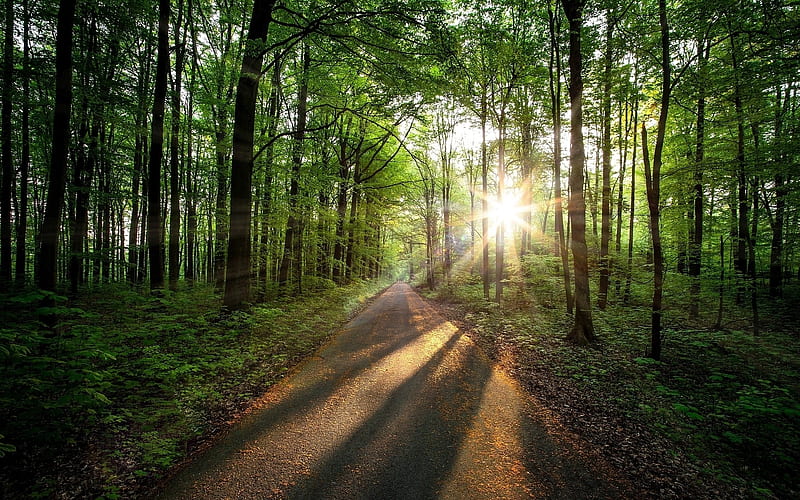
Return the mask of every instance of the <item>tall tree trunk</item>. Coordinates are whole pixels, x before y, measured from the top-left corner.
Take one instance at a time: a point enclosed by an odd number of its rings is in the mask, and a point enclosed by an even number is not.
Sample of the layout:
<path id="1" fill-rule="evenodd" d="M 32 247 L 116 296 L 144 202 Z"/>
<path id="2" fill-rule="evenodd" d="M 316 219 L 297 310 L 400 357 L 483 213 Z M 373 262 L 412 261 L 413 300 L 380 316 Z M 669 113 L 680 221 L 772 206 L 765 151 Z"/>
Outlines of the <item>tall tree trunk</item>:
<path id="1" fill-rule="evenodd" d="M 483 87 L 481 98 L 481 169 L 482 191 L 481 199 L 482 211 L 482 215 L 481 219 L 482 223 L 482 276 L 484 299 L 488 301 L 490 294 L 489 269 L 489 230 L 488 207 L 488 157 L 486 133 L 488 110 L 487 96 L 485 87 Z"/>
<path id="2" fill-rule="evenodd" d="M 700 80 L 698 90 L 695 151 L 693 181 L 694 179 L 692 207 L 690 224 L 694 225 L 690 232 L 689 251 L 689 275 L 691 280 L 690 291 L 690 317 L 696 319 L 699 315 L 699 306 L 701 285 L 700 280 L 702 265 L 702 257 L 704 202 L 703 178 L 705 143 L 705 118 L 706 96 L 705 88 L 706 64 L 710 49 L 710 42 L 703 43 L 701 39 L 698 44 L 698 72 Z"/>
<path id="3" fill-rule="evenodd" d="M 496 237 L 495 281 L 495 300 L 498 304 L 502 301 L 503 291 L 504 264 L 505 226 L 506 220 L 497 220 Z M 501 103 L 502 107 L 498 124 L 499 137 L 498 138 L 498 148 L 497 199 L 498 207 L 504 207 L 505 171 L 505 103 Z"/>
<path id="4" fill-rule="evenodd" d="M 182 78 L 186 46 L 186 30 L 184 29 L 183 36 L 181 40 L 181 29 L 183 13 L 183 0 L 178 0 L 177 15 L 174 26 L 175 50 L 175 64 L 171 102 L 171 109 L 172 123 L 170 147 L 170 208 L 169 239 L 168 243 L 169 273 L 168 277 L 170 290 L 177 290 L 180 267 L 180 187 L 180 145 L 179 141 L 181 113 L 180 108 L 181 104 Z"/>
<path id="5" fill-rule="evenodd" d="M 170 0 L 159 0 L 158 46 L 151 130 L 151 140 L 148 173 L 148 199 L 147 238 L 150 272 L 150 290 L 164 289 L 163 230 L 161 208 L 161 165 L 163 157 L 163 136 L 167 78 L 169 70 L 169 28 Z"/>
<path id="6" fill-rule="evenodd" d="M 46 290 L 55 291 L 57 280 L 57 262 L 59 238 L 66 180 L 68 148 L 70 131 L 69 124 L 72 100 L 72 54 L 73 36 L 72 31 L 76 4 L 76 0 L 60 0 L 57 24 L 56 45 L 56 71 L 55 75 L 56 89 L 53 123 L 53 140 L 46 207 L 40 233 L 39 272 L 39 288 Z"/>
<path id="7" fill-rule="evenodd" d="M 30 20 L 29 0 L 23 0 L 23 46 L 22 79 L 22 144 L 20 163 L 20 194 L 19 211 L 16 223 L 16 257 L 15 280 L 18 285 L 24 285 L 26 277 L 27 247 L 26 243 L 28 214 L 30 150 L 30 51 L 29 42 Z"/>
<path id="8" fill-rule="evenodd" d="M 5 28 L 3 60 L 2 122 L 2 178 L 0 190 L 0 283 L 10 284 L 12 276 L 12 226 L 11 215 L 13 182 L 15 175 L 12 156 L 12 115 L 14 52 L 14 2 L 6 0 L 5 5 Z"/>
<path id="9" fill-rule="evenodd" d="M 300 235 L 299 190 L 300 171 L 303 161 L 305 133 L 307 122 L 308 83 L 310 64 L 310 46 L 304 42 L 302 56 L 302 72 L 297 104 L 297 128 L 293 133 L 292 166 L 290 176 L 289 205 L 289 212 L 284 241 L 284 249 L 279 272 L 279 285 L 284 288 L 289 285 L 291 281 L 296 281 L 298 294 L 300 291 L 300 284 L 302 279 L 299 271 L 300 259 L 300 250 L 299 239 Z"/>
<path id="10" fill-rule="evenodd" d="M 786 207 L 786 197 L 788 193 L 785 177 L 781 171 L 774 175 L 775 197 L 775 214 L 772 223 L 772 233 L 770 253 L 769 278 L 769 297 L 783 297 L 783 262 L 784 230 Z M 790 92 L 786 93 L 785 103 L 782 110 L 782 91 L 779 85 L 777 92 L 775 120 L 775 137 L 783 137 L 783 114 L 790 102 Z M 784 166 L 785 159 L 783 153 L 778 153 L 775 161 L 780 167 Z"/>
<path id="11" fill-rule="evenodd" d="M 737 35 L 732 33 L 730 37 L 732 67 L 734 75 L 734 103 L 737 126 L 737 150 L 736 157 L 738 192 L 738 219 L 736 255 L 734 262 L 736 271 L 742 279 L 747 275 L 748 267 L 748 254 L 747 250 L 749 238 L 748 215 L 750 204 L 748 193 L 748 183 L 745 156 L 745 131 L 744 114 L 741 87 L 739 80 L 740 67 L 737 40 Z M 741 300 L 741 293 L 737 293 L 737 300 Z"/>
<path id="12" fill-rule="evenodd" d="M 634 101 L 632 107 L 633 139 L 631 165 L 630 210 L 628 225 L 627 257 L 626 260 L 626 281 L 623 296 L 623 304 L 628 305 L 631 294 L 633 258 L 634 238 L 634 233 L 636 190 L 636 184 L 637 142 L 638 135 L 635 130 L 638 125 L 639 92 L 638 87 L 638 60 L 634 67 Z"/>
<path id="13" fill-rule="evenodd" d="M 233 157 L 231 175 L 230 232 L 227 254 L 224 303 L 228 308 L 239 308 L 250 300 L 250 287 L 251 249 L 250 240 L 254 130 L 256 102 L 263 63 L 264 51 L 262 47 L 265 42 L 275 0 L 255 0 L 249 26 L 236 95 L 233 137 Z"/>
<path id="14" fill-rule="evenodd" d="M 602 107 L 602 173 L 601 228 L 601 242 L 599 260 L 599 272 L 600 276 L 598 294 L 598 306 L 601 310 L 605 309 L 608 299 L 608 293 L 611 269 L 610 263 L 609 248 L 611 237 L 611 101 L 612 79 L 612 62 L 613 57 L 612 42 L 615 21 L 612 17 L 612 13 L 609 8 L 606 21 Z"/>
<path id="15" fill-rule="evenodd" d="M 267 290 L 268 269 L 271 255 L 269 248 L 271 228 L 269 222 L 269 215 L 272 209 L 272 202 L 274 162 L 274 144 L 273 139 L 277 132 L 279 109 L 281 62 L 276 53 L 273 63 L 273 69 L 267 113 L 269 121 L 267 129 L 267 135 L 269 142 L 265 151 L 264 170 L 264 181 L 262 191 L 264 195 L 262 206 L 260 240 L 260 254 L 258 278 L 259 279 L 258 300 L 263 300 Z"/>
<path id="16" fill-rule="evenodd" d="M 589 343 L 595 339 L 590 300 L 588 265 L 588 251 L 585 238 L 586 222 L 586 208 L 584 196 L 584 175 L 585 157 L 583 135 L 582 97 L 583 93 L 581 41 L 581 34 L 583 21 L 582 17 L 584 4 L 584 0 L 561 0 L 569 25 L 570 34 L 569 53 L 570 80 L 569 84 L 571 129 L 570 134 L 570 174 L 569 178 L 570 190 L 568 209 L 571 227 L 571 242 L 575 281 L 575 315 L 573 327 L 566 338 L 580 345 Z"/>
<path id="17" fill-rule="evenodd" d="M 191 33 L 192 50 L 191 63 L 191 71 L 189 81 L 189 91 L 188 110 L 186 118 L 186 138 L 187 144 L 185 184 L 186 188 L 186 254 L 185 277 L 189 285 L 193 285 L 198 276 L 198 266 L 196 257 L 197 249 L 198 218 L 197 211 L 198 192 L 197 187 L 197 174 L 194 170 L 193 132 L 194 100 L 194 92 L 198 67 L 197 42 L 197 34 L 194 26 L 193 7 L 192 0 L 188 0 L 187 9 L 187 26 Z"/>
<path id="18" fill-rule="evenodd" d="M 752 220 L 749 234 L 748 245 L 748 254 L 749 260 L 748 277 L 750 293 L 752 318 L 753 322 L 753 335 L 757 337 L 760 333 L 760 325 L 757 295 L 758 290 L 756 276 L 757 276 L 755 252 L 758 227 L 759 207 L 758 178 L 753 179 L 751 187 L 753 208 L 752 213 Z"/>
<path id="19" fill-rule="evenodd" d="M 554 208 L 555 230 L 557 234 L 559 252 L 561 259 L 561 267 L 564 284 L 566 308 L 568 314 L 573 315 L 573 299 L 570 280 L 569 259 L 567 251 L 563 215 L 563 198 L 561 180 L 562 173 L 561 168 L 562 155 L 561 134 L 562 125 L 561 118 L 561 61 L 560 46 L 558 42 L 558 36 L 561 24 L 559 14 L 553 11 L 552 7 L 548 2 L 548 12 L 550 36 L 549 82 L 551 105 L 551 116 L 553 120 L 553 133 L 554 161 L 553 165 L 554 187 Z"/>
<path id="20" fill-rule="evenodd" d="M 650 357 L 657 360 L 661 358 L 661 328 L 663 285 L 664 273 L 663 252 L 660 228 L 660 173 L 662 162 L 662 156 L 672 84 L 671 77 L 669 29 L 666 11 L 666 0 L 659 0 L 659 20 L 661 36 L 662 91 L 656 141 L 652 161 L 652 171 L 651 169 L 646 127 L 642 125 L 642 142 L 648 203 L 650 215 L 650 231 L 653 251 L 654 287 L 651 312 L 651 338 Z"/>

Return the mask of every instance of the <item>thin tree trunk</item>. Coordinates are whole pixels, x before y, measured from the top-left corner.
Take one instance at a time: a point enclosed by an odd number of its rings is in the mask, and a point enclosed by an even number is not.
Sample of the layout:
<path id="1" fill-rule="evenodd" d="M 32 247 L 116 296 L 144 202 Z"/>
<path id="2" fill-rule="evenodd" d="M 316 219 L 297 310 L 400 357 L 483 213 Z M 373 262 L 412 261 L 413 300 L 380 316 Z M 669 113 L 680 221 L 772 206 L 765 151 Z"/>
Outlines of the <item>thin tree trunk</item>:
<path id="1" fill-rule="evenodd" d="M 16 257 L 15 280 L 18 285 L 24 285 L 26 278 L 27 247 L 26 243 L 29 199 L 30 134 L 30 52 L 29 41 L 30 21 L 29 0 L 23 0 L 23 46 L 22 79 L 22 146 L 20 162 L 20 197 L 18 217 L 16 223 Z"/>
<path id="2" fill-rule="evenodd" d="M 14 2 L 6 0 L 5 5 L 5 29 L 3 59 L 2 124 L 2 135 L 0 139 L 2 143 L 2 181 L 0 191 L 0 283 L 10 284 L 12 277 L 12 223 L 11 219 L 13 182 L 15 175 L 12 154 L 12 110 L 14 70 Z"/>
<path id="3" fill-rule="evenodd" d="M 697 104 L 695 162 L 694 160 L 692 219 L 693 228 L 690 233 L 691 237 L 689 243 L 689 275 L 691 280 L 690 291 L 690 318 L 697 318 L 699 314 L 699 306 L 701 285 L 700 278 L 702 266 L 702 257 L 704 202 L 703 178 L 705 143 L 705 109 L 706 105 L 705 82 L 706 63 L 710 47 L 710 41 L 704 45 L 701 40 L 698 44 L 698 70 L 701 80 L 698 85 L 699 93 Z"/>
<path id="4" fill-rule="evenodd" d="M 631 293 L 633 262 L 634 232 L 636 191 L 636 181 L 637 141 L 638 135 L 635 129 L 638 123 L 638 111 L 639 101 L 638 97 L 639 93 L 638 88 L 638 62 L 634 67 L 634 96 L 632 121 L 633 125 L 633 140 L 631 164 L 630 212 L 629 216 L 628 227 L 627 255 L 626 270 L 626 282 L 623 295 L 623 304 L 627 305 L 630 299 Z"/>
<path id="5" fill-rule="evenodd" d="M 490 294 L 489 269 L 489 230 L 488 207 L 488 157 L 486 135 L 487 115 L 488 117 L 486 89 L 483 87 L 483 93 L 481 97 L 481 114 L 480 118 L 481 122 L 481 166 L 482 194 L 481 198 L 482 208 L 482 275 L 484 299 L 488 301 Z"/>
<path id="6" fill-rule="evenodd" d="M 601 310 L 605 309 L 607 303 L 611 269 L 610 265 L 609 246 L 611 238 L 611 101 L 612 79 L 612 40 L 615 22 L 612 18 L 612 13 L 609 9 L 606 21 L 606 34 L 604 56 L 604 71 L 602 105 L 602 181 L 601 220 L 601 241 L 599 261 L 599 272 L 600 276 L 598 294 L 598 306 Z"/>
<path id="7" fill-rule="evenodd" d="M 671 89 L 671 69 L 669 51 L 670 46 L 669 33 L 666 10 L 666 0 L 659 0 L 659 20 L 661 35 L 662 91 L 657 133 L 651 172 L 646 127 L 642 126 L 642 143 L 649 212 L 650 212 L 650 232 L 652 241 L 654 270 L 654 287 L 651 314 L 651 340 L 650 357 L 657 360 L 661 358 L 661 327 L 664 268 L 660 226 L 660 173 L 662 162 L 662 156 Z"/>
<path id="8" fill-rule="evenodd" d="M 180 148 L 179 137 L 180 133 L 182 77 L 186 47 L 186 30 L 183 31 L 183 36 L 181 40 L 181 29 L 183 13 L 183 0 L 178 0 L 177 15 L 174 26 L 175 50 L 175 64 L 171 104 L 172 125 L 170 147 L 170 215 L 168 249 L 169 267 L 169 290 L 176 290 L 180 272 L 180 228 L 181 224 L 180 215 Z"/>
<path id="9" fill-rule="evenodd" d="M 250 300 L 250 290 L 251 246 L 250 241 L 254 130 L 256 102 L 264 55 L 262 47 L 266 38 L 275 0 L 255 0 L 249 26 L 236 95 L 233 138 L 233 157 L 231 175 L 230 233 L 227 253 L 224 304 L 230 308 L 239 308 Z"/>
<path id="10" fill-rule="evenodd" d="M 292 166 L 290 176 L 289 205 L 289 212 L 284 242 L 284 249 L 279 272 L 279 285 L 284 288 L 291 284 L 291 281 L 296 281 L 298 294 L 300 290 L 301 277 L 300 270 L 300 249 L 299 240 L 300 236 L 299 191 L 300 170 L 303 162 L 305 132 L 307 121 L 308 83 L 310 64 L 310 46 L 304 42 L 302 56 L 302 73 L 297 104 L 297 128 L 294 132 L 294 140 L 292 152 Z"/>
<path id="11" fill-rule="evenodd" d="M 194 170 L 193 132 L 194 100 L 194 92 L 198 67 L 197 54 L 197 37 L 194 25 L 193 8 L 192 0 L 188 0 L 187 9 L 187 22 L 188 28 L 191 32 L 192 52 L 191 72 L 189 82 L 189 93 L 188 110 L 186 118 L 186 132 L 185 136 L 187 141 L 186 170 L 185 182 L 187 199 L 186 218 L 186 254 L 185 277 L 189 285 L 193 285 L 198 276 L 196 255 L 197 251 L 197 236 L 198 228 L 197 205 L 197 176 Z"/>
<path id="12" fill-rule="evenodd" d="M 555 230 L 557 234 L 559 252 L 561 259 L 561 267 L 564 284 L 566 308 L 568 314 L 573 315 L 573 299 L 570 280 L 569 259 L 567 250 L 563 217 L 563 208 L 562 204 L 563 198 L 561 180 L 561 164 L 562 158 L 561 131 L 562 127 L 561 116 L 561 59 L 560 48 L 557 37 L 561 24 L 558 16 L 548 3 L 548 9 L 550 37 L 549 81 L 551 104 L 551 114 L 553 121 L 554 158 L 553 168 L 554 184 L 554 201 Z"/>
<path id="13" fill-rule="evenodd" d="M 501 304 L 503 294 L 505 231 L 505 220 L 497 220 L 496 237 L 495 280 L 495 301 Z M 505 171 L 505 103 L 501 103 L 502 107 L 498 124 L 499 135 L 498 140 L 498 167 L 497 202 L 499 207 L 504 207 Z"/>

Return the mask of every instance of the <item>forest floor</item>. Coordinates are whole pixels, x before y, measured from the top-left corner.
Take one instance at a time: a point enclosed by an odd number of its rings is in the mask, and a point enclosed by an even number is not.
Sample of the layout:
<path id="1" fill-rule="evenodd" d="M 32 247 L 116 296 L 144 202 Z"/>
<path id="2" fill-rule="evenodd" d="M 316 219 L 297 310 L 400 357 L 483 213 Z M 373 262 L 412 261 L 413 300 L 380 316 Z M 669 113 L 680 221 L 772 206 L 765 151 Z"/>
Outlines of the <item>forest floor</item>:
<path id="1" fill-rule="evenodd" d="M 503 305 L 484 300 L 480 283 L 474 276 L 459 277 L 452 286 L 440 286 L 436 291 L 420 290 L 451 322 L 475 339 L 492 360 L 517 381 L 571 432 L 579 436 L 652 498 L 797 498 L 800 490 L 796 469 L 800 454 L 800 343 L 790 299 L 762 307 L 762 333 L 756 337 L 747 331 L 746 311 L 732 309 L 727 301 L 722 330 L 702 326 L 707 317 L 694 322 L 686 319 L 686 309 L 677 304 L 668 307 L 663 360 L 659 363 L 647 357 L 648 309 L 639 304 L 613 304 L 605 311 L 594 311 L 598 341 L 586 348 L 574 347 L 564 340 L 571 321 L 558 304 L 557 287 L 534 283 L 547 275 L 532 273 L 532 277 L 509 284 Z M 686 300 L 676 279 L 667 289 L 671 302 Z"/>
<path id="2" fill-rule="evenodd" d="M 495 367 L 467 335 L 446 320 L 405 283 L 396 283 L 383 294 L 292 375 L 268 391 L 232 429 L 178 472 L 158 493 L 162 498 L 451 498 L 458 499 L 535 498 L 568 499 L 593 498 L 639 498 L 643 496 L 596 452 L 563 426 L 551 412 Z"/>
<path id="3" fill-rule="evenodd" d="M 412 322 L 438 317 L 459 330 L 441 357 L 406 380 L 368 385 L 367 374 L 383 380 L 379 367 L 411 373 L 423 360 L 403 362 L 402 354 L 420 339 L 398 339 L 396 356 L 377 356 L 393 342 L 373 331 L 377 347 L 364 338 L 363 353 L 375 365 L 350 374 L 366 384 L 353 390 L 380 396 L 392 392 L 389 405 L 377 406 L 377 399 L 342 416 L 344 398 L 317 409 L 319 418 L 341 418 L 346 427 L 333 432 L 390 426 L 395 433 L 407 430 L 407 421 L 393 415 L 437 417 L 456 449 L 464 448 L 463 431 L 491 417 L 481 410 L 494 385 L 517 385 L 527 413 L 550 433 L 546 440 L 562 454 L 535 453 L 519 436 L 498 436 L 497 443 L 518 447 L 503 456 L 520 458 L 507 477 L 517 477 L 529 467 L 542 467 L 549 472 L 529 490 L 557 495 L 564 474 L 582 478 L 613 477 L 622 498 L 799 498 L 800 446 L 800 289 L 794 284 L 782 300 L 761 299 L 761 335 L 753 336 L 746 309 L 737 309 L 732 286 L 726 288 L 722 329 L 709 328 L 716 318 L 716 288 L 704 283 L 700 319 L 687 319 L 686 285 L 674 274 L 667 280 L 663 361 L 657 362 L 645 357 L 649 327 L 649 282 L 635 279 L 629 303 L 613 294 L 607 311 L 593 310 L 598 341 L 586 349 L 563 341 L 571 320 L 563 311 L 563 293 L 550 258 L 529 255 L 524 276 L 510 280 L 502 304 L 484 300 L 479 277 L 465 272 L 434 291 L 419 289 L 429 302 Z M 221 311 L 218 296 L 204 284 L 157 296 L 124 286 L 96 285 L 73 298 L 55 297 L 55 307 L 40 308 L 41 293 L 33 290 L 0 294 L 0 498 L 141 498 L 172 468 L 227 433 L 237 421 L 252 419 L 267 394 L 300 364 L 300 372 L 321 360 L 312 356 L 389 283 L 374 280 L 340 287 L 314 282 L 302 297 L 276 296 L 245 311 Z M 448 388 L 448 379 L 436 380 L 433 375 L 462 362 L 478 368 L 443 405 L 455 415 L 452 423 L 426 405 L 398 405 L 415 388 L 425 393 L 422 377 Z M 342 474 L 372 474 L 377 461 L 348 468 L 341 465 L 362 450 L 374 449 L 370 432 L 356 439 L 344 438 L 321 465 Z M 428 448 L 401 450 L 393 460 L 402 464 L 415 452 L 424 458 Z M 441 451 L 441 462 L 455 467 L 465 454 Z M 278 489 L 300 492 L 321 487 L 316 479 L 303 486 L 279 485 Z M 327 379 L 316 391 L 344 397 Z M 441 469 L 421 470 L 425 478 L 449 478 Z M 582 470 L 571 465 L 586 460 L 607 466 Z M 626 493 L 626 481 L 644 492 Z M 448 341 L 438 333 L 431 348 Z M 310 468 L 310 459 L 304 458 L 296 466 Z M 473 480 L 491 483 L 479 474 Z M 44 322 L 56 316 L 55 326 Z"/>

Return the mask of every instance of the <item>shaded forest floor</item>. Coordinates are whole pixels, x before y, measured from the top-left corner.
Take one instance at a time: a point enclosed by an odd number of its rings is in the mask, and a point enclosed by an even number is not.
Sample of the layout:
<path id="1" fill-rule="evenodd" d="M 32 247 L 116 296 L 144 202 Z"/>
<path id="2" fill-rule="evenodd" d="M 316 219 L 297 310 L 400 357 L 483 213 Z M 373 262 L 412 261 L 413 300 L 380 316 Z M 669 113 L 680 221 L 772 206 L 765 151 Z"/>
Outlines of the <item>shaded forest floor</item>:
<path id="1" fill-rule="evenodd" d="M 272 300 L 243 312 L 221 312 L 219 298 L 204 284 L 155 297 L 123 286 L 102 285 L 69 301 L 57 297 L 53 308 L 40 308 L 41 292 L 31 291 L 0 296 L 0 498 L 139 498 L 165 471 L 211 440 L 269 387 L 322 344 L 389 282 L 358 282 L 341 288 L 323 287 L 304 296 Z M 44 324 L 55 319 L 55 329 Z"/>
<path id="2" fill-rule="evenodd" d="M 579 349 L 563 341 L 572 319 L 564 314 L 559 283 L 543 270 L 553 262 L 533 256 L 525 265 L 527 277 L 510 280 L 503 305 L 484 301 L 482 286 L 476 276 L 455 276 L 451 284 L 426 293 L 450 320 L 472 334 L 488 354 L 514 376 L 571 430 L 593 445 L 655 498 L 798 498 L 800 485 L 796 471 L 800 460 L 800 340 L 797 329 L 798 297 L 762 304 L 762 334 L 755 338 L 749 330 L 749 309 L 738 310 L 727 296 L 721 331 L 708 328 L 716 319 L 715 296 L 704 297 L 710 313 L 693 322 L 688 319 L 687 290 L 678 275 L 667 282 L 663 362 L 645 357 L 649 339 L 648 283 L 635 284 L 630 306 L 612 302 L 606 311 L 593 311 L 599 341 L 590 347 Z"/>

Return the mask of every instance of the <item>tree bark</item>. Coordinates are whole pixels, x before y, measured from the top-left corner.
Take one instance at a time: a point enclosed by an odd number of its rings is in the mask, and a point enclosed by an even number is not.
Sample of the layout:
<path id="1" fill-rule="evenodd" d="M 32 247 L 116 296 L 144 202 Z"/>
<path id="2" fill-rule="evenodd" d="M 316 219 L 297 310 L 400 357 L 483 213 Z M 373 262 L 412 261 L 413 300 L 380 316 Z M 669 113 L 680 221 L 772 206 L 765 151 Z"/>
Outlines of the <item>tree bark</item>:
<path id="1" fill-rule="evenodd" d="M 559 253 L 561 260 L 561 268 L 564 284 L 566 310 L 569 315 L 573 315 L 573 299 L 570 280 L 569 259 L 566 243 L 563 215 L 563 198 L 561 181 L 562 173 L 561 168 L 562 156 L 561 131 L 562 127 L 561 114 L 561 54 L 557 36 L 560 31 L 561 24 L 558 14 L 552 8 L 548 3 L 548 12 L 550 36 L 549 84 L 551 103 L 551 116 L 553 120 L 553 142 L 554 152 L 553 165 L 554 187 L 554 222 L 558 240 Z"/>
<path id="2" fill-rule="evenodd" d="M 289 212 L 284 241 L 284 249 L 279 272 L 279 286 L 285 288 L 294 282 L 297 286 L 296 292 L 300 293 L 301 278 L 299 266 L 300 262 L 300 250 L 299 239 L 300 235 L 299 192 L 300 171 L 303 161 L 305 131 L 307 123 L 308 83 L 310 64 L 310 46 L 304 42 L 302 54 L 302 72 L 297 104 L 297 128 L 293 133 L 292 166 L 290 175 Z"/>
<path id="3" fill-rule="evenodd" d="M 651 170 L 646 127 L 642 125 L 642 142 L 648 203 L 650 215 L 650 230 L 653 252 L 654 286 L 651 313 L 651 338 L 650 357 L 657 360 L 661 359 L 661 326 L 664 268 L 660 226 L 660 173 L 662 162 L 662 156 L 671 91 L 671 68 L 669 52 L 670 45 L 669 36 L 669 28 L 666 11 L 666 0 L 659 0 L 659 20 L 661 35 L 661 49 L 662 91 L 656 137 Z"/>
<path id="4" fill-rule="evenodd" d="M 612 79 L 612 40 L 614 29 L 614 21 L 611 10 L 608 11 L 606 22 L 602 108 L 602 173 L 601 226 L 601 243 L 599 259 L 599 271 L 600 277 L 598 295 L 598 306 L 602 311 L 606 308 L 611 271 L 609 249 L 611 237 L 611 101 Z"/>
<path id="5" fill-rule="evenodd" d="M 583 94 L 581 35 L 583 21 L 582 17 L 584 4 L 584 0 L 561 0 L 569 25 L 570 34 L 569 51 L 569 92 L 571 108 L 570 115 L 570 174 L 569 178 L 570 192 L 568 207 L 571 229 L 571 241 L 575 282 L 575 315 L 573 327 L 566 338 L 571 341 L 580 345 L 587 344 L 595 339 L 590 300 L 588 261 L 588 251 L 585 238 L 586 222 L 586 206 L 584 196 L 584 176 L 585 156 L 583 134 L 582 98 Z"/>
<path id="6" fill-rule="evenodd" d="M 170 148 L 170 208 L 169 239 L 168 243 L 169 273 L 168 277 L 170 290 L 176 291 L 180 272 L 180 229 L 181 225 L 180 214 L 180 148 L 179 137 L 180 133 L 182 77 L 186 47 L 186 30 L 181 41 L 181 29 L 183 13 L 183 0 L 178 0 L 177 15 L 174 26 L 175 50 L 175 64 L 171 102 L 171 110 L 172 122 Z"/>
<path id="7" fill-rule="evenodd" d="M 23 0 L 23 50 L 22 73 L 22 144 L 19 181 L 20 185 L 20 194 L 19 211 L 16 223 L 16 257 L 15 280 L 18 285 L 23 286 L 26 280 L 27 247 L 26 242 L 27 232 L 29 196 L 30 139 L 30 51 L 29 42 L 30 20 L 29 0 Z"/>
<path id="8" fill-rule="evenodd" d="M 693 194 L 690 224 L 694 224 L 690 232 L 689 251 L 689 263 L 688 270 L 691 281 L 690 290 L 690 317 L 696 319 L 699 315 L 699 306 L 701 285 L 700 280 L 702 265 L 702 258 L 704 199 L 703 178 L 705 143 L 705 114 L 706 102 L 705 81 L 706 63 L 710 48 L 710 42 L 703 44 L 701 39 L 698 44 L 698 72 L 700 80 L 698 87 L 695 152 L 693 182 Z"/>
<path id="9" fill-rule="evenodd" d="M 241 308 L 250 300 L 250 283 L 251 249 L 250 241 L 254 130 L 256 102 L 263 64 L 264 48 L 275 0 L 255 0 L 249 26 L 236 95 L 233 137 L 233 156 L 231 178 L 230 232 L 226 262 L 224 305 L 230 308 Z"/>
<path id="10" fill-rule="evenodd" d="M 163 157 L 163 137 L 165 105 L 169 67 L 169 28 L 170 0 L 159 0 L 158 48 L 157 53 L 156 74 L 151 129 L 151 140 L 148 173 L 148 197 L 147 238 L 150 272 L 150 290 L 159 290 L 164 288 L 163 231 L 161 208 L 161 165 Z"/>
<path id="11" fill-rule="evenodd" d="M 15 175 L 12 154 L 12 112 L 14 65 L 14 2 L 6 0 L 5 7 L 3 66 L 2 115 L 0 119 L 2 123 L 2 178 L 0 190 L 0 283 L 10 284 L 12 276 L 12 224 L 11 215 L 13 182 Z"/>
<path id="12" fill-rule="evenodd" d="M 53 143 L 49 173 L 49 180 L 45 213 L 40 232 L 39 273 L 39 287 L 44 290 L 55 291 L 57 280 L 57 266 L 58 246 L 66 180 L 68 148 L 70 131 L 69 124 L 72 100 L 72 54 L 73 36 L 72 31 L 74 19 L 76 0 L 60 0 L 57 24 L 56 47 L 56 71 L 55 75 L 56 89 L 53 123 Z"/>

